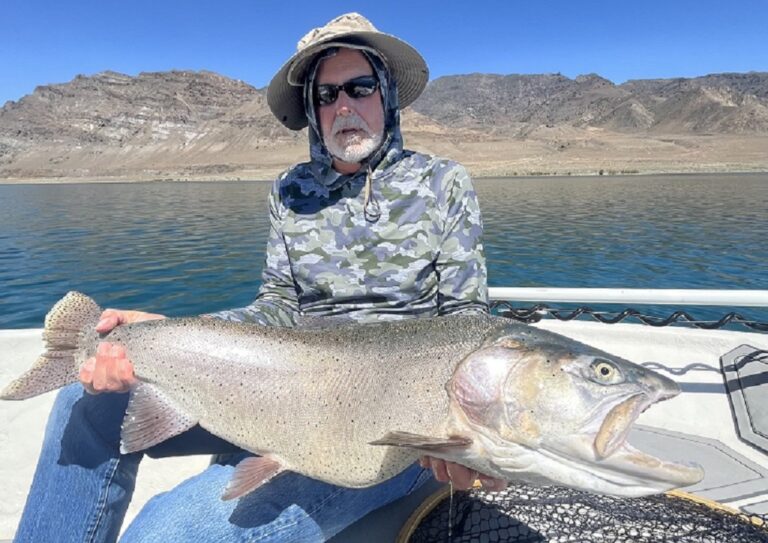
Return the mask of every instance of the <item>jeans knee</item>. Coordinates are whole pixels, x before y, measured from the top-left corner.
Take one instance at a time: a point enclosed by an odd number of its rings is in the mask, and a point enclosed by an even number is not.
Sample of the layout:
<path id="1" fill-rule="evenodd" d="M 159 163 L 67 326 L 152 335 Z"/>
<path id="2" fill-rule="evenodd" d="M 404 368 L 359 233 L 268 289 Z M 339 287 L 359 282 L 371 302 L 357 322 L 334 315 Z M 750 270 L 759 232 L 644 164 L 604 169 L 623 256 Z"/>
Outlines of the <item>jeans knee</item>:
<path id="1" fill-rule="evenodd" d="M 61 408 L 66 407 L 71 408 L 82 396 L 84 392 L 82 385 L 78 383 L 73 383 L 60 389 L 53 406 Z"/>
<path id="2" fill-rule="evenodd" d="M 85 447 L 106 448 L 116 455 L 119 448 L 121 428 L 128 399 L 128 394 L 107 394 L 93 395 L 86 393 L 80 384 L 76 383 L 61 389 L 54 403 L 48 426 L 47 434 L 54 436 L 61 442 L 62 451 L 80 451 Z"/>

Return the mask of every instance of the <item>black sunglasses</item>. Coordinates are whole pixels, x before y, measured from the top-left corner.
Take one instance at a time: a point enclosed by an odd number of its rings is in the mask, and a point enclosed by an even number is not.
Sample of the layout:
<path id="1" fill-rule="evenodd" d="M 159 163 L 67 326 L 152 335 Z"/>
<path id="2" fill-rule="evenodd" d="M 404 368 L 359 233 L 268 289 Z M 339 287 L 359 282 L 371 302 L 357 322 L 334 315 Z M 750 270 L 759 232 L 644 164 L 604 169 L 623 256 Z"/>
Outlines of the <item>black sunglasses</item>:
<path id="1" fill-rule="evenodd" d="M 367 75 L 354 78 L 339 85 L 327 84 L 321 84 L 317 86 L 316 94 L 319 105 L 329 105 L 333 103 L 337 100 L 339 91 L 343 90 L 350 98 L 357 99 L 372 95 L 377 89 L 379 85 L 378 80 L 373 75 Z"/>

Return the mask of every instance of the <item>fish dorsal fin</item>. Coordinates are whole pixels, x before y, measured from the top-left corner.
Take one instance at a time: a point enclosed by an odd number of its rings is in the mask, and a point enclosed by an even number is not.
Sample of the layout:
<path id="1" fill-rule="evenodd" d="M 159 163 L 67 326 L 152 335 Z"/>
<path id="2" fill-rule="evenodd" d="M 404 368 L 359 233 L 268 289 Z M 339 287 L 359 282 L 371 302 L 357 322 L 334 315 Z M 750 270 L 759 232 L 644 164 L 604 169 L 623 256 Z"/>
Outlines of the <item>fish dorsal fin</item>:
<path id="1" fill-rule="evenodd" d="M 235 471 L 222 497 L 223 500 L 228 500 L 235 499 L 247 494 L 261 486 L 283 471 L 281 463 L 273 455 L 267 455 L 260 457 L 250 457 L 246 458 L 237 464 Z"/>
<path id="2" fill-rule="evenodd" d="M 157 387 L 145 383 L 141 383 L 132 390 L 122 427 L 121 436 L 121 452 L 125 454 L 145 449 L 150 447 L 177 435 L 193 427 L 198 421 L 179 408 L 176 403 Z"/>
<path id="3" fill-rule="evenodd" d="M 385 445 L 412 448 L 425 451 L 438 451 L 455 448 L 463 448 L 471 445 L 473 441 L 469 438 L 462 436 L 451 436 L 438 438 L 400 431 L 388 432 L 384 437 L 378 440 L 370 442 L 371 445 Z"/>

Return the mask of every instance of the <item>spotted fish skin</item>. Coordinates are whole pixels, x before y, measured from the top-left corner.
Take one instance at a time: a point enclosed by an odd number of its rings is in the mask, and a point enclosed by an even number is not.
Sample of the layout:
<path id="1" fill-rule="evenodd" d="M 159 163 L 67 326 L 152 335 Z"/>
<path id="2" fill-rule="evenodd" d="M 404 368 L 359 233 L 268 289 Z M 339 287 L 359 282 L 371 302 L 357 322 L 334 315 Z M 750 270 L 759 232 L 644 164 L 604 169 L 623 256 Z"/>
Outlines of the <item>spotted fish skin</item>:
<path id="1" fill-rule="evenodd" d="M 559 335 L 482 313 L 374 323 L 283 328 L 200 318 L 154 320 L 117 327 L 104 338 L 92 331 L 102 310 L 87 296 L 72 292 L 53 307 L 46 320 L 47 350 L 30 370 L 0 392 L 0 399 L 24 399 L 76 381 L 79 366 L 94 353 L 101 339 L 124 346 L 132 361 L 139 384 L 132 390 L 123 426 L 121 450 L 126 453 L 149 448 L 198 424 L 214 434 L 262 457 L 239 464 L 224 498 L 238 498 L 286 469 L 347 488 L 375 485 L 401 472 L 424 454 L 459 462 L 484 473 L 513 481 L 565 484 L 574 488 L 624 496 L 646 495 L 698 482 L 704 474 L 698 468 L 663 462 L 633 449 L 624 443 L 629 428 L 641 411 L 680 392 L 675 382 L 643 367 Z"/>
<path id="2" fill-rule="evenodd" d="M 209 431 L 251 452 L 276 455 L 284 468 L 345 487 L 365 487 L 394 476 L 416 460 L 422 453 L 412 449 L 368 445 L 393 430 L 441 436 L 449 419 L 450 403 L 445 387 L 458 363 L 481 343 L 488 330 L 503 327 L 508 321 L 481 314 L 318 328 L 280 328 L 203 318 L 167 319 L 120 326 L 104 337 L 92 331 L 102 309 L 83 294 L 69 293 L 49 314 L 66 316 L 47 319 L 45 336 L 56 339 L 58 328 L 77 329 L 75 341 L 70 336 L 66 355 L 43 355 L 32 370 L 8 386 L 0 396 L 4 399 L 23 399 L 76 381 L 79 366 L 95 352 L 99 340 L 124 345 L 132 361 L 139 384 L 129 405 L 123 432 L 123 451 L 144 449 L 198 423 Z M 141 427 L 138 439 L 126 437 L 126 431 L 158 412 L 184 414 L 165 421 L 162 429 Z M 61 353 L 62 344 L 48 341 L 49 353 Z M 150 395 L 150 412 L 136 400 Z M 79 313 L 86 315 L 79 321 L 70 315 Z M 53 367 L 67 369 L 53 372 Z"/>
<path id="3" fill-rule="evenodd" d="M 113 340 L 123 343 L 133 359 L 138 377 L 159 386 L 185 412 L 196 414 L 201 426 L 251 452 L 276 454 L 285 468 L 338 485 L 353 487 L 369 486 L 395 475 L 419 458 L 419 452 L 401 448 L 372 447 L 368 444 L 394 429 L 425 435 L 442 435 L 449 418 L 450 406 L 445 387 L 458 363 L 481 343 L 487 329 L 504 325 L 484 316 L 450 317 L 308 330 L 252 326 L 215 320 L 195 319 L 168 320 L 124 329 Z M 156 362 L 156 345 L 171 337 L 186 337 L 182 344 L 164 349 L 162 364 Z"/>

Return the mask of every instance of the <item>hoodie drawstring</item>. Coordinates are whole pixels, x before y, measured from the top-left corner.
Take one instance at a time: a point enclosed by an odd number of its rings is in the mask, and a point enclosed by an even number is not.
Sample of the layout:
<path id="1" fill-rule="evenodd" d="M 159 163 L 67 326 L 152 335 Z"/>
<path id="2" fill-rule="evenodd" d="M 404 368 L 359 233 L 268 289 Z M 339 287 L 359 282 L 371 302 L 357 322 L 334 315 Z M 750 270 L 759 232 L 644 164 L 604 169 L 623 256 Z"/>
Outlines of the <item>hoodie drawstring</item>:
<path id="1" fill-rule="evenodd" d="M 381 215 L 380 206 L 373 193 L 372 184 L 372 169 L 369 164 L 367 168 L 366 181 L 364 191 L 364 216 L 367 221 L 372 222 L 377 222 Z"/>

